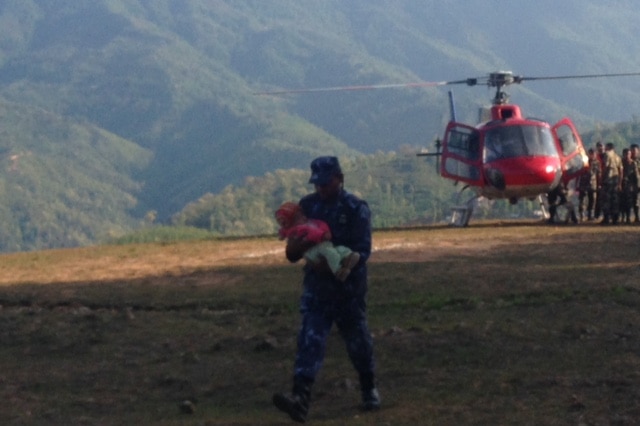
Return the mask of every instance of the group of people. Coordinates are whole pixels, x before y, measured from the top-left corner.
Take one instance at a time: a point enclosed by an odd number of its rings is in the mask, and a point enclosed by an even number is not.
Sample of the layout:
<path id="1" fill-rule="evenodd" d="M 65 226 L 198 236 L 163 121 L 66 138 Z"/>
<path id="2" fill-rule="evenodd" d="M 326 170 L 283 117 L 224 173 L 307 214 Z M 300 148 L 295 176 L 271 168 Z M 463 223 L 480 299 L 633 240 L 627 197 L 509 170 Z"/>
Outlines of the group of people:
<path id="1" fill-rule="evenodd" d="M 638 195 L 640 179 L 640 148 L 636 143 L 622 150 L 621 155 L 616 152 L 614 144 L 597 142 L 596 147 L 588 150 L 589 164 L 589 171 L 577 178 L 576 189 L 578 193 L 578 217 L 579 221 L 590 220 L 599 220 L 602 216 L 601 224 L 605 225 L 623 223 L 640 222 L 639 212 Z"/>

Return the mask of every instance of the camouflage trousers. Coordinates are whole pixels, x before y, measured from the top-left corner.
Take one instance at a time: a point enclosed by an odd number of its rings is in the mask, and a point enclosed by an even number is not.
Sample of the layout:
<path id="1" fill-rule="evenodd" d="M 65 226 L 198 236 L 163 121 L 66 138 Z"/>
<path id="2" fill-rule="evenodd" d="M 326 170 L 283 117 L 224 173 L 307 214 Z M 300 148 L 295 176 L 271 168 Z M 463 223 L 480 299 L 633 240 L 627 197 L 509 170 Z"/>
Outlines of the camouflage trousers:
<path id="1" fill-rule="evenodd" d="M 597 198 L 597 194 L 596 190 L 592 189 L 581 189 L 579 192 L 578 211 L 581 218 L 583 218 L 585 212 L 589 218 L 592 218 Z"/>
<path id="2" fill-rule="evenodd" d="M 620 194 L 618 188 L 618 177 L 604 179 L 599 197 L 601 197 L 601 208 L 605 220 L 617 220 L 619 213 Z"/>
<path id="3" fill-rule="evenodd" d="M 314 380 L 324 361 L 327 338 L 334 322 L 346 344 L 347 352 L 354 367 L 360 374 L 373 373 L 375 367 L 373 355 L 373 340 L 368 328 L 366 317 L 366 303 L 363 297 L 350 297 L 345 299 L 326 301 L 317 300 L 312 294 L 304 293 L 301 300 L 302 325 L 298 335 L 298 351 L 296 356 L 294 374 Z"/>

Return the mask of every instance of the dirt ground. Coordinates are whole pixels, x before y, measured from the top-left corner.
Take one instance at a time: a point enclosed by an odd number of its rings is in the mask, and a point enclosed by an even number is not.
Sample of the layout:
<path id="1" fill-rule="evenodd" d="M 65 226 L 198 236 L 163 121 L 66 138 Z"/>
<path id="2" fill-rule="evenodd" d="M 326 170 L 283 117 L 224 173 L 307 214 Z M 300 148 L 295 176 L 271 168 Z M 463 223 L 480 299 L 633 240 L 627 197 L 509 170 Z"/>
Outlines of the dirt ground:
<path id="1" fill-rule="evenodd" d="M 162 244 L 132 245 L 123 250 L 121 246 L 102 246 L 0 255 L 0 285 L 27 283 L 49 284 L 128 279 L 137 279 L 153 276 L 179 275 L 198 270 L 237 265 L 265 265 L 286 264 L 283 242 L 274 237 L 266 237 L 253 240 L 240 240 L 185 242 Z M 549 231 L 539 226 L 538 231 L 528 232 L 510 237 L 508 241 L 492 238 L 490 228 L 482 226 L 474 230 L 470 238 L 468 232 L 456 234 L 456 228 L 432 228 L 412 229 L 389 232 L 374 232 L 371 262 L 410 262 L 423 261 L 462 252 L 471 253 L 488 252 L 495 246 L 523 239 L 544 237 Z M 442 231 L 446 232 L 446 239 L 442 238 Z"/>
<path id="2" fill-rule="evenodd" d="M 637 249 L 640 227 L 546 226 L 539 223 L 494 224 L 461 229 L 442 227 L 373 232 L 369 320 L 375 340 L 384 409 L 370 417 L 357 412 L 358 396 L 353 371 L 337 333 L 332 334 L 325 364 L 315 387 L 310 423 L 330 425 L 405 424 L 506 424 L 633 425 L 640 419 L 640 328 L 640 260 Z M 7 424 L 150 424 L 165 425 L 290 424 L 270 403 L 273 391 L 287 389 L 296 342 L 300 268 L 285 261 L 283 243 L 272 236 L 255 239 L 96 247 L 1 255 L 0 264 L 0 397 L 9 404 L 0 410 Z M 186 398 L 197 399 L 197 412 L 186 415 L 177 405 Z"/>

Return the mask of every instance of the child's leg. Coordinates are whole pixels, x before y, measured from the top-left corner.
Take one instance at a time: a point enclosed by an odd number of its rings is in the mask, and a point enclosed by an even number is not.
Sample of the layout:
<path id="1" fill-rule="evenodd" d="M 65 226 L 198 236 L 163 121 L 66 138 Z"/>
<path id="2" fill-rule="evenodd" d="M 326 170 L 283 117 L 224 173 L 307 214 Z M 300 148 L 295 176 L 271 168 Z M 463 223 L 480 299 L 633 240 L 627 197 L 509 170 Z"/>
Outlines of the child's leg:
<path id="1" fill-rule="evenodd" d="M 341 263 L 342 267 L 340 269 L 336 274 L 337 280 L 344 282 L 350 274 L 352 269 L 357 265 L 360 259 L 360 253 L 354 252 L 349 248 L 342 246 L 336 246 L 336 250 L 341 254 Z"/>
<path id="2" fill-rule="evenodd" d="M 341 268 L 341 264 L 342 256 L 336 249 L 331 242 L 325 241 L 315 246 L 313 249 L 317 249 L 318 254 L 325 258 L 329 267 L 334 274 Z"/>
<path id="3" fill-rule="evenodd" d="M 339 245 L 338 246 L 334 246 L 334 248 L 339 255 L 341 260 L 342 260 L 348 257 L 353 251 L 349 248 L 345 246 Z"/>
<path id="4" fill-rule="evenodd" d="M 320 246 L 316 245 L 307 250 L 303 255 L 304 259 L 313 264 L 317 264 L 321 259 L 323 257 L 321 253 L 320 252 L 319 247 Z"/>

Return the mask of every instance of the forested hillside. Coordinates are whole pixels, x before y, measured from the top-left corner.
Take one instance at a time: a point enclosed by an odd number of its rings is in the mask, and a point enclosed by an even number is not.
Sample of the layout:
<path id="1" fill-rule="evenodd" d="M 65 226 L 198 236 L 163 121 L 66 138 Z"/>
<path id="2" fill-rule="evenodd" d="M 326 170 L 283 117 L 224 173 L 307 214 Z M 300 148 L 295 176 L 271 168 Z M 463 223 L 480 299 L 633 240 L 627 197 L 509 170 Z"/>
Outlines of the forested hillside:
<path id="1" fill-rule="evenodd" d="M 142 185 L 130 177 L 144 169 L 151 159 L 150 152 L 126 140 L 86 123 L 81 124 L 41 109 L 0 101 L 0 211 L 0 251 L 14 251 L 86 245 L 117 236 L 138 226 L 142 223 L 128 212 L 135 211 L 137 200 L 131 195 L 140 191 Z"/>
<path id="2" fill-rule="evenodd" d="M 640 70 L 637 24 L 640 12 L 634 2 L 623 0 L 605 4 L 591 0 L 520 2 L 471 1 L 295 0 L 81 0 L 63 3 L 51 0 L 0 1 L 0 102 L 12 111 L 0 117 L 5 144 L 3 159 L 20 158 L 23 183 L 7 171 L 0 173 L 1 228 L 7 236 L 0 249 L 4 251 L 89 244 L 133 230 L 153 219 L 166 224 L 204 196 L 241 188 L 247 176 L 259 177 L 278 170 L 303 169 L 315 155 L 332 154 L 350 160 L 380 152 L 398 152 L 401 146 L 423 147 L 431 142 L 449 120 L 445 88 L 385 90 L 369 92 L 338 92 L 286 97 L 257 96 L 255 92 L 286 87 L 310 87 L 451 80 L 482 76 L 502 68 L 530 76 L 629 72 Z M 640 78 L 531 82 L 512 89 L 512 101 L 522 104 L 525 114 L 554 122 L 569 114 L 584 132 L 613 122 L 631 121 L 640 110 Z M 455 87 L 459 119 L 471 122 L 493 94 L 481 87 Z M 55 155 L 46 155 L 49 145 L 57 147 Z M 416 217 L 423 215 L 425 206 L 416 207 Z M 28 158 L 45 162 L 29 166 Z M 410 219 L 409 209 L 399 217 Z"/>
<path id="3" fill-rule="evenodd" d="M 428 164 L 421 158 L 417 158 L 414 153 L 397 154 L 393 153 L 385 154 L 379 153 L 375 155 L 362 156 L 350 161 L 343 161 L 346 189 L 366 199 L 374 213 L 373 226 L 380 228 L 415 223 L 433 223 L 443 220 L 453 202 L 451 182 L 442 181 L 435 171 L 434 164 Z M 313 189 L 307 183 L 310 173 L 306 170 L 279 170 L 259 178 L 247 178 L 241 187 L 230 186 L 218 194 L 207 194 L 189 205 L 173 218 L 173 224 L 181 226 L 191 226 L 209 230 L 218 235 L 258 235 L 275 233 L 278 228 L 272 214 L 283 201 L 296 201 Z"/>

